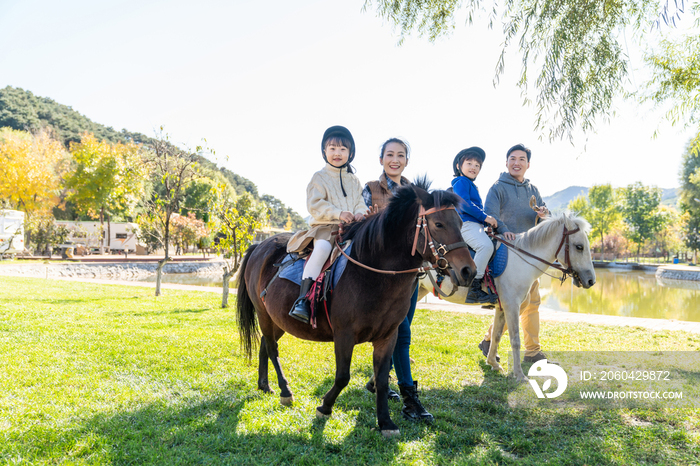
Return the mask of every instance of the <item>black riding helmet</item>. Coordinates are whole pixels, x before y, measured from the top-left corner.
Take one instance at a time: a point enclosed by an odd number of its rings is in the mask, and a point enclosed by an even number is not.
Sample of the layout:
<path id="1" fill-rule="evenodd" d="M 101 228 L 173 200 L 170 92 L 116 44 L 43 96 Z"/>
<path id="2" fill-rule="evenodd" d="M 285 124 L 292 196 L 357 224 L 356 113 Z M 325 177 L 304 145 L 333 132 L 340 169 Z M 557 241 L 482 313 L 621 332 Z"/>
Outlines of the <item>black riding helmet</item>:
<path id="1" fill-rule="evenodd" d="M 453 161 L 453 171 L 455 177 L 460 176 L 464 176 L 461 170 L 461 166 L 463 162 L 466 158 L 473 158 L 479 161 L 480 165 L 484 166 L 483 165 L 486 155 L 484 150 L 477 146 L 472 147 L 468 148 L 461 151 L 456 155 Z"/>
<path id="2" fill-rule="evenodd" d="M 337 125 L 329 128 L 325 131 L 322 140 L 322 153 L 324 160 L 328 163 L 325 151 L 326 142 L 332 137 L 337 136 L 348 139 L 351 143 L 351 147 L 349 147 L 349 154 L 348 161 L 342 166 L 337 168 L 343 168 L 349 165 L 353 161 L 355 154 L 355 145 L 354 140 L 349 130 L 342 126 Z M 350 171 L 352 174 L 352 170 L 347 170 Z"/>

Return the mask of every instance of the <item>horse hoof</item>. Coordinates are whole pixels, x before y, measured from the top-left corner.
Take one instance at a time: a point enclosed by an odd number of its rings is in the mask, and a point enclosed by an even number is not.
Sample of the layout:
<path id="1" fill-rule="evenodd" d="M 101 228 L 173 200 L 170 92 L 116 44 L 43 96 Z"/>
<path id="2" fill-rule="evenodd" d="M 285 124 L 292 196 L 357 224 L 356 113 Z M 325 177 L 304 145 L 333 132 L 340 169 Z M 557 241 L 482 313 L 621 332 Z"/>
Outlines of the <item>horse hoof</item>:
<path id="1" fill-rule="evenodd" d="M 400 436 L 400 432 L 399 428 L 394 430 L 382 430 L 381 432 L 384 437 L 384 438 L 389 439 L 395 438 L 399 436 Z"/>
<path id="2" fill-rule="evenodd" d="M 502 372 L 503 370 L 501 365 L 497 362 L 496 362 L 493 364 L 492 364 L 487 361 L 487 365 L 488 363 L 494 371 Z"/>
<path id="3" fill-rule="evenodd" d="M 331 417 L 331 415 L 329 413 L 328 415 L 324 414 L 317 409 L 316 414 L 316 418 L 319 419 L 326 419 Z"/>
<path id="4" fill-rule="evenodd" d="M 285 406 L 290 406 L 293 404 L 294 400 L 293 395 L 292 396 L 286 397 L 280 397 L 280 403 Z"/>

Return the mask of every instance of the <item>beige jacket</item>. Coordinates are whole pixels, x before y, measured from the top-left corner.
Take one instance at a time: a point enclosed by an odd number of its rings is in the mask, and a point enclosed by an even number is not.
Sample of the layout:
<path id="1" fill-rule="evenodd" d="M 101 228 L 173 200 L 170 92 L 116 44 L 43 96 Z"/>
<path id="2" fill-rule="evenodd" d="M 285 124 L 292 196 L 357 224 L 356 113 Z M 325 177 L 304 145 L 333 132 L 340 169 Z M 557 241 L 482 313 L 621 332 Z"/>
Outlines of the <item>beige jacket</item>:
<path id="1" fill-rule="evenodd" d="M 307 208 L 312 217 L 310 226 L 339 223 L 341 211 L 348 211 L 354 215 L 366 213 L 367 209 L 362 196 L 362 186 L 359 180 L 354 174 L 348 173 L 345 168 L 339 169 L 327 164 L 323 169 L 315 173 L 307 187 Z M 343 194 L 340 183 L 341 175 L 347 198 Z"/>

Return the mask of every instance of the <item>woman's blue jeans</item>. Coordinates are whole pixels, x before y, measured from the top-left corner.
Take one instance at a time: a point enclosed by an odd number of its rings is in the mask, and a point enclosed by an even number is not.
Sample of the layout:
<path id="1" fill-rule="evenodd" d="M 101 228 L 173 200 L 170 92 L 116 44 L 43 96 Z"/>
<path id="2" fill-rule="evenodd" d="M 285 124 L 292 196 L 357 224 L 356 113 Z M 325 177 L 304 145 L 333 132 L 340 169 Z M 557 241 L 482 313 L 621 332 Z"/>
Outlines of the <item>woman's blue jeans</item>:
<path id="1" fill-rule="evenodd" d="M 396 374 L 399 386 L 410 387 L 414 386 L 411 371 L 409 350 L 411 342 L 411 325 L 417 304 L 418 292 L 418 283 L 411 298 L 410 308 L 407 315 L 403 322 L 399 325 L 397 340 L 392 357 L 392 361 Z"/>

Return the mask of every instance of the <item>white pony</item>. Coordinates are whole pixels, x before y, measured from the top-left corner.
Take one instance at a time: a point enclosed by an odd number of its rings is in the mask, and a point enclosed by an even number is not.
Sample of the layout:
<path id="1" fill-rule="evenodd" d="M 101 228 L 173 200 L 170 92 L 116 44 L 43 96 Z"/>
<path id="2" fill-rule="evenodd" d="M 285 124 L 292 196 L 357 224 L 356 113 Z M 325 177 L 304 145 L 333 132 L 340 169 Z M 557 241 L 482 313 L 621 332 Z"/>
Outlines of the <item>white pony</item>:
<path id="1" fill-rule="evenodd" d="M 514 362 L 514 375 L 519 382 L 528 380 L 522 370 L 520 356 L 519 316 L 520 306 L 527 296 L 532 285 L 547 269 L 548 265 L 526 254 L 528 253 L 551 264 L 556 260 L 567 269 L 566 273 L 572 275 L 575 286 L 589 288 L 595 284 L 596 279 L 587 234 L 591 228 L 586 220 L 565 213 L 549 217 L 527 232 L 519 234 L 511 244 L 520 250 L 509 248 L 507 265 L 503 273 L 494 279 L 502 307 L 496 306 L 492 336 L 487 362 L 494 370 L 503 370 L 497 360 L 497 350 L 506 322 L 509 333 Z M 445 299 L 453 303 L 465 304 L 468 287 L 460 287 L 455 293 Z M 428 276 L 420 279 L 419 300 L 434 288 Z M 448 295 L 453 289 L 452 280 L 444 280 L 440 289 Z M 430 272 L 435 277 L 435 271 Z"/>

